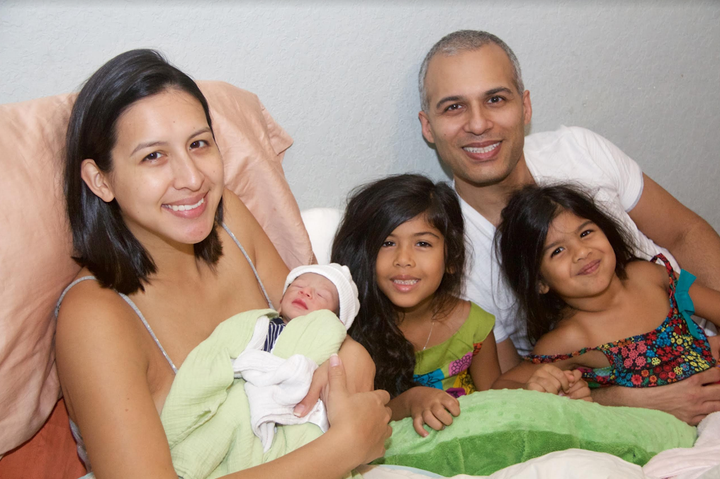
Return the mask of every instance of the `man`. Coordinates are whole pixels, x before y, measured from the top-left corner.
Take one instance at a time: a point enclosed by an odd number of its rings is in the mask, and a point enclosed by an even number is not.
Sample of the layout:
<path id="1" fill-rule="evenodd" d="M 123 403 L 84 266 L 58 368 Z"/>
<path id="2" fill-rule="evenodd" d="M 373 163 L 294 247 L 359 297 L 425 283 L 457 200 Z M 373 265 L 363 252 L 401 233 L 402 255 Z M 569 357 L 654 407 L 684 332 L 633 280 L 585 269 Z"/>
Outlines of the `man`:
<path id="1" fill-rule="evenodd" d="M 420 71 L 419 84 L 422 107 L 419 116 L 424 138 L 435 147 L 442 161 L 452 169 L 456 190 L 461 199 L 468 237 L 473 246 L 474 263 L 470 269 L 466 296 L 497 316 L 495 333 L 502 370 L 507 370 L 520 361 L 516 347 L 525 354 L 531 348 L 516 316 L 512 294 L 502 282 L 492 241 L 502 211 L 512 191 L 525 184 L 573 181 L 591 189 L 597 199 L 612 211 L 635 236 L 641 256 L 648 258 L 661 251 L 677 266 L 675 259 L 707 285 L 720 290 L 720 238 L 708 223 L 684 206 L 640 170 L 639 166 L 609 141 L 583 128 L 562 128 L 558 131 L 524 136 L 525 125 L 531 121 L 532 111 L 529 91 L 524 89 L 519 63 L 511 49 L 495 35 L 479 31 L 459 31 L 442 38 L 427 54 Z M 645 390 L 612 387 L 595 392 L 594 399 L 605 404 L 635 404 L 667 411 L 690 423 L 696 423 L 709 413 L 720 409 L 720 385 L 703 386 L 720 380 L 720 370 L 712 369 L 675 385 Z"/>

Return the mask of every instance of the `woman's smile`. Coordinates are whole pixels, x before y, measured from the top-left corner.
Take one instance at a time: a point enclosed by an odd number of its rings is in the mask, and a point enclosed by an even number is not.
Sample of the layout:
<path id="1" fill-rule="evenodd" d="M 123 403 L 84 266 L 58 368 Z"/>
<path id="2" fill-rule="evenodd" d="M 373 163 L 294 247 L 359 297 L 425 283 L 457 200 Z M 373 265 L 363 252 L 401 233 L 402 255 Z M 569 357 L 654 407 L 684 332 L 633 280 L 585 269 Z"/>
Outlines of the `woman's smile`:
<path id="1" fill-rule="evenodd" d="M 223 175 L 222 160 L 201 104 L 187 93 L 170 89 L 136 102 L 119 117 L 117 131 L 118 141 L 113 149 L 114 171 L 110 182 L 114 199 L 120 204 L 126 225 L 145 246 L 158 240 L 189 245 L 197 244 L 208 236 L 214 226 L 215 214 L 223 192 Z"/>
<path id="2" fill-rule="evenodd" d="M 175 204 L 163 204 L 162 207 L 168 210 L 174 215 L 185 218 L 195 218 L 201 215 L 205 211 L 207 203 L 205 201 L 206 194 L 193 204 L 189 201 L 184 200 Z"/>

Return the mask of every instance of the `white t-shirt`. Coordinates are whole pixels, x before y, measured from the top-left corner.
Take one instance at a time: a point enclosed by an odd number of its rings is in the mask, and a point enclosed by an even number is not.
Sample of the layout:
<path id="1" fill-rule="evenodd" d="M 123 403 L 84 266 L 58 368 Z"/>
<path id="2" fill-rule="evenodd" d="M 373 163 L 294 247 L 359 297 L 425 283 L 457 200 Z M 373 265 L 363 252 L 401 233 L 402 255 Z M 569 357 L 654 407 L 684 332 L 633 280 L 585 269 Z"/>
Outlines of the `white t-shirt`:
<path id="1" fill-rule="evenodd" d="M 634 237 L 638 248 L 636 256 L 648 259 L 662 252 L 679 272 L 678 264 L 669 252 L 655 244 L 640 231 L 627 213 L 636 205 L 641 196 L 643 188 L 643 175 L 639 166 L 618 148 L 603 137 L 583 128 L 562 126 L 558 131 L 533 134 L 526 137 L 524 149 L 525 160 L 532 176 L 539 185 L 570 182 L 580 185 L 621 222 Z M 472 247 L 466 280 L 465 297 L 496 316 L 495 338 L 498 343 L 510 337 L 520 354 L 528 354 L 532 348 L 527 338 L 522 319 L 518 318 L 516 303 L 512 292 L 502 278 L 493 243 L 495 227 L 467 203 L 460 198 L 465 224 L 466 236 Z"/>

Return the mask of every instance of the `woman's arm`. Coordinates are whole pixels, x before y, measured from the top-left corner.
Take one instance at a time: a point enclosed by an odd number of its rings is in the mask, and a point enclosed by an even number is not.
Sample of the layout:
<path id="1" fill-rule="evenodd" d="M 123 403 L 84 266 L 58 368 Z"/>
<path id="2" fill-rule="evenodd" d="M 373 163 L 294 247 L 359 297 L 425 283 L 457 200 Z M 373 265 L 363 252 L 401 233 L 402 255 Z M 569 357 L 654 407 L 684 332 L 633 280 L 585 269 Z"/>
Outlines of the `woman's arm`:
<path id="1" fill-rule="evenodd" d="M 98 478 L 129 477 L 146 477 L 169 478 L 176 477 L 172 464 L 166 437 L 149 387 L 147 350 L 143 348 L 147 340 L 137 326 L 139 322 L 132 311 L 116 293 L 99 287 L 96 282 L 86 281 L 74 287 L 67 295 L 60 311 L 56 339 L 57 365 L 63 391 L 70 415 L 80 428 L 94 472 Z"/>
<path id="2" fill-rule="evenodd" d="M 388 423 L 390 419 L 390 410 L 386 406 L 389 396 L 387 392 L 380 390 L 366 393 L 350 394 L 347 388 L 345 371 L 341 360 L 335 354 L 329 361 L 329 383 L 323 394 L 323 400 L 327 405 L 330 428 L 326 434 L 306 445 L 269 463 L 227 476 L 233 479 L 264 479 L 269 477 L 288 478 L 327 479 L 340 478 L 353 468 L 371 461 L 383 455 L 385 440 L 390 437 L 392 430 Z"/>
<path id="3" fill-rule="evenodd" d="M 348 390 L 352 393 L 374 391 L 375 364 L 365 348 L 349 336 L 343 341 L 338 354 L 343 362 L 346 373 Z M 310 412 L 320 397 L 322 391 L 328 383 L 328 376 L 329 362 L 325 361 L 314 373 L 311 385 L 306 396 L 294 409 L 294 414 L 302 417 Z"/>
<path id="4" fill-rule="evenodd" d="M 149 386 L 147 350 L 154 351 L 153 344 L 144 349 L 148 339 L 145 331 L 136 327 L 138 322 L 134 314 L 114 292 L 100 289 L 98 285 L 89 283 L 76 286 L 68 295 L 61 310 L 56 341 L 58 368 L 70 415 L 80 427 L 95 475 L 99 478 L 176 478 L 165 433 Z M 330 368 L 330 382 L 326 392 L 330 431 L 315 441 L 275 461 L 230 475 L 231 478 L 277 477 L 292 478 L 340 478 L 352 468 L 382 455 L 385 440 L 390 434 L 390 409 L 384 406 L 390 398 L 384 390 L 354 395 L 347 391 L 344 370 L 340 362 Z"/>
<path id="5" fill-rule="evenodd" d="M 224 212 L 224 221 L 233 232 L 246 250 L 258 272 L 273 304 L 278 308 L 281 298 L 285 279 L 289 271 L 270 239 L 250 211 L 238 197 L 231 191 L 226 189 L 223 196 Z"/>

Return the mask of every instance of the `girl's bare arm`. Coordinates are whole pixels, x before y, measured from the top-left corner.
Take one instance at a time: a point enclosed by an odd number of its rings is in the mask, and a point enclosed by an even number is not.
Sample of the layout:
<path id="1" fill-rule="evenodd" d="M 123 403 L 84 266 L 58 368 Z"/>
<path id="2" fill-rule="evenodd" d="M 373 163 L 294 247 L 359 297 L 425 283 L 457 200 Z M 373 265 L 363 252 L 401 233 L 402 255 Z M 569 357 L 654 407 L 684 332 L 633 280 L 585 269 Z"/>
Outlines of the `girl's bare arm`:
<path id="1" fill-rule="evenodd" d="M 490 389 L 495 381 L 499 378 L 501 374 L 496 345 L 495 341 L 494 332 L 491 331 L 484 341 L 480 350 L 473 358 L 469 370 L 477 391 L 484 391 Z"/>

